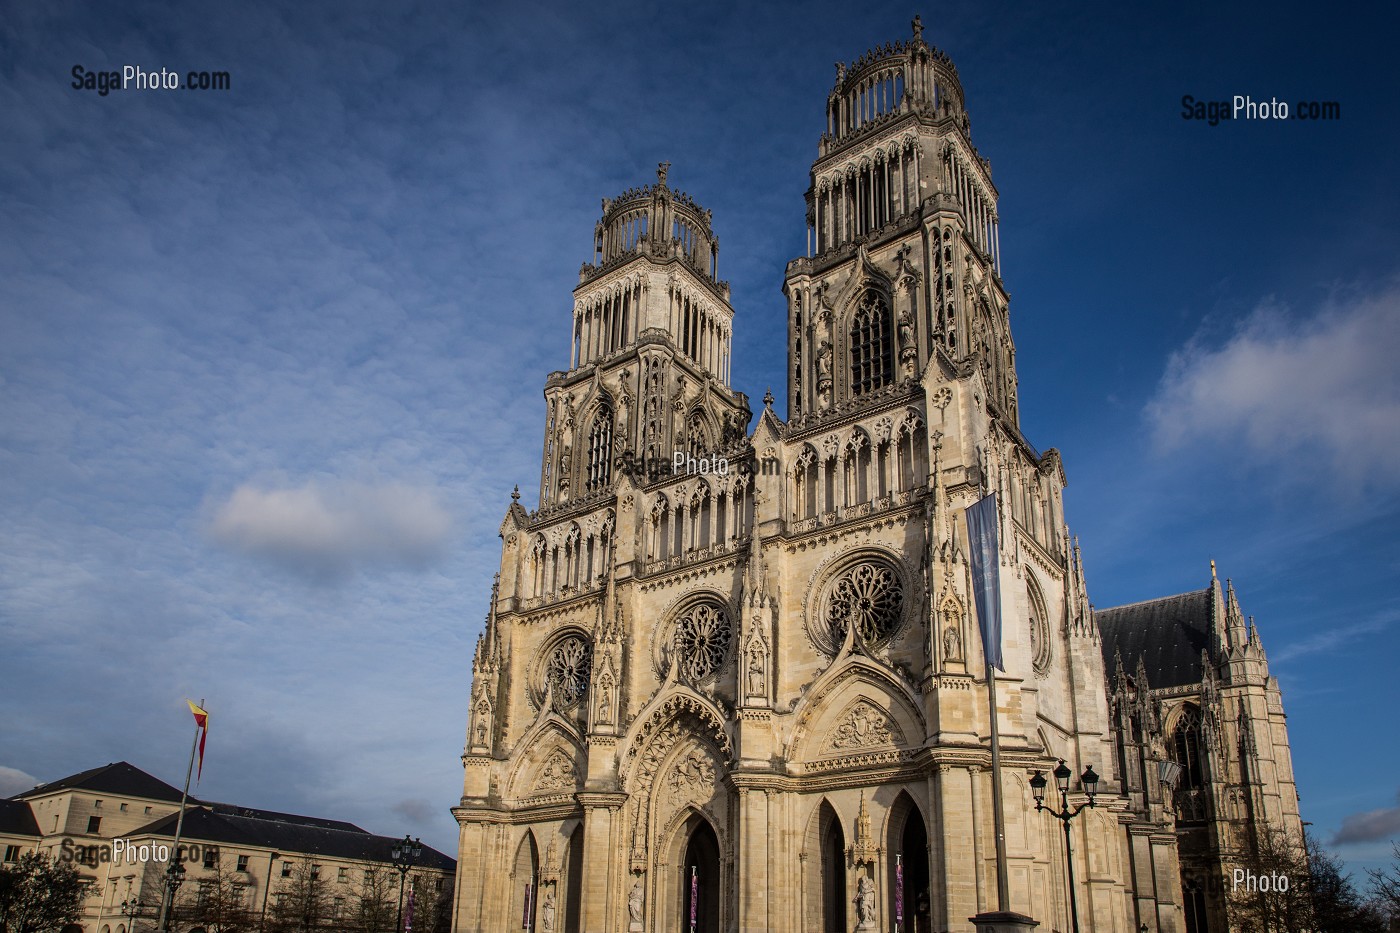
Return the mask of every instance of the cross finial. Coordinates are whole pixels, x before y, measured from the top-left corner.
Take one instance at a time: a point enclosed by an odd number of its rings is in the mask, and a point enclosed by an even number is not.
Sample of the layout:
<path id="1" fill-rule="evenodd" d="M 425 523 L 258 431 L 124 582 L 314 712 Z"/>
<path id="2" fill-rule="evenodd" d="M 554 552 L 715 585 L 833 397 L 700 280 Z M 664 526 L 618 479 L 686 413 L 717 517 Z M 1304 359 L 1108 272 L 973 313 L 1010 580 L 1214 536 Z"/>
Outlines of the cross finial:
<path id="1" fill-rule="evenodd" d="M 521 497 L 518 484 L 514 488 L 514 489 L 511 495 L 512 500 L 514 503 L 518 503 Z"/>
<path id="2" fill-rule="evenodd" d="M 775 399 L 771 391 L 771 387 L 766 390 L 763 400 L 766 408 L 771 408 L 773 406 Z"/>
<path id="3" fill-rule="evenodd" d="M 669 161 L 659 162 L 657 170 L 658 186 L 665 186 L 668 171 L 671 163 Z"/>

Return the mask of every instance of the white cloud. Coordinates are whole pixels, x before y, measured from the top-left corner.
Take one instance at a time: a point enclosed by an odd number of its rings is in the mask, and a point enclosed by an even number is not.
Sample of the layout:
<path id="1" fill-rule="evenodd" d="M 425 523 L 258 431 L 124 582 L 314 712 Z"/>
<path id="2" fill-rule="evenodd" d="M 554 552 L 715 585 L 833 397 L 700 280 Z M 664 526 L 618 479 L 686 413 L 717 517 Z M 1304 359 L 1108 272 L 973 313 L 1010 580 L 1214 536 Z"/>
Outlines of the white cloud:
<path id="1" fill-rule="evenodd" d="M 1301 465 L 1330 468 L 1338 478 L 1353 483 L 1391 485 L 1400 482 L 1400 369 L 1396 358 L 1400 348 L 1400 285 L 1393 285 L 1379 294 L 1326 306 L 1308 318 L 1290 317 L 1283 309 L 1267 304 L 1257 309 L 1223 345 L 1213 348 L 1196 339 L 1171 357 L 1166 372 L 1146 412 L 1158 446 L 1170 450 L 1195 443 L 1220 444 L 1254 459 L 1296 457 Z"/>
<path id="2" fill-rule="evenodd" d="M 238 487 L 215 511 L 208 529 L 213 539 L 226 547 L 285 566 L 296 572 L 322 580 L 342 577 L 369 565 L 422 568 L 442 554 L 452 530 L 452 522 L 433 489 L 394 483 L 377 485 L 349 482 L 323 483 L 313 480 L 299 487 L 266 489 L 247 484 Z"/>
<path id="3" fill-rule="evenodd" d="M 20 770 L 0 765 L 0 798 L 6 798 L 31 789 L 39 783 L 38 779 Z"/>
<path id="4" fill-rule="evenodd" d="M 1271 660 L 1275 665 L 1284 664 L 1302 657 L 1321 652 L 1327 652 L 1368 635 L 1374 635 L 1387 629 L 1397 618 L 1397 613 L 1390 612 L 1372 619 L 1322 631 L 1296 642 L 1290 643 L 1271 655 Z"/>
<path id="5" fill-rule="evenodd" d="M 1347 815 L 1340 828 L 1331 841 L 1331 845 L 1339 845 L 1378 841 L 1400 837 L 1400 806 L 1396 806 Z M 1396 797 L 1400 801 L 1400 793 Z"/>

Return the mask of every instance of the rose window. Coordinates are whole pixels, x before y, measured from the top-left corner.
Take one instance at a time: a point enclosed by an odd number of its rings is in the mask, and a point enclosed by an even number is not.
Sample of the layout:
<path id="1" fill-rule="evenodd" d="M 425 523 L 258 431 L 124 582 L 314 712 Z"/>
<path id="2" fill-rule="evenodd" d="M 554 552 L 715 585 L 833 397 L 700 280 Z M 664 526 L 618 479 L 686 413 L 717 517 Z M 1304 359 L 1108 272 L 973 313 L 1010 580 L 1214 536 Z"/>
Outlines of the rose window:
<path id="1" fill-rule="evenodd" d="M 703 682 L 716 674 L 727 657 L 732 640 L 732 628 L 729 618 L 722 608 L 703 603 L 692 609 L 677 621 L 675 633 L 675 643 L 681 671 L 690 681 Z"/>
<path id="2" fill-rule="evenodd" d="M 570 635 L 556 644 L 547 661 L 545 672 L 545 680 L 552 690 L 555 703 L 561 708 L 571 707 L 581 700 L 587 692 L 591 671 L 592 649 L 588 642 L 578 635 Z"/>
<path id="3" fill-rule="evenodd" d="M 825 617 L 829 646 L 834 652 L 844 642 L 849 624 L 853 622 L 859 635 L 867 644 L 876 645 L 885 642 L 897 629 L 902 616 L 903 596 L 899 577 L 890 567 L 875 563 L 863 563 L 848 570 L 837 579 L 830 591 Z"/>

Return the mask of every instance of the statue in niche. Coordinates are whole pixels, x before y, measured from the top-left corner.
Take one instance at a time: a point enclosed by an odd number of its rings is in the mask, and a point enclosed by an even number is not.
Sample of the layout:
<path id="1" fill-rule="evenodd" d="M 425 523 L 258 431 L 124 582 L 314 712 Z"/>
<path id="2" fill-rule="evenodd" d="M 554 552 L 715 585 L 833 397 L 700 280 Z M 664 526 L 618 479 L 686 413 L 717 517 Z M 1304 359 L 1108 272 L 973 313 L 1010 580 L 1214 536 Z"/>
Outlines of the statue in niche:
<path id="1" fill-rule="evenodd" d="M 960 635 L 956 627 L 951 625 L 944 631 L 944 640 L 945 658 L 948 660 L 961 660 L 962 655 L 961 640 Z"/>
<path id="2" fill-rule="evenodd" d="M 817 359 L 818 376 L 823 379 L 829 379 L 831 375 L 832 363 L 832 351 L 830 342 L 824 338 L 818 350 Z"/>
<path id="3" fill-rule="evenodd" d="M 914 348 L 914 339 L 912 319 L 906 310 L 900 313 L 898 324 L 900 345 L 902 349 L 907 350 Z"/>
<path id="4" fill-rule="evenodd" d="M 635 924 L 641 924 L 644 900 L 644 885 L 642 877 L 639 875 L 632 886 L 628 898 L 628 909 L 630 921 Z"/>
<path id="5" fill-rule="evenodd" d="M 858 883 L 855 901 L 859 929 L 868 929 L 873 928 L 875 921 L 875 885 L 868 875 L 862 875 Z"/>
<path id="6" fill-rule="evenodd" d="M 748 691 L 751 696 L 760 696 L 764 695 L 763 653 L 761 644 L 755 642 L 750 649 L 748 669 Z"/>
<path id="7" fill-rule="evenodd" d="M 484 721 L 478 720 L 476 731 L 476 745 L 486 745 L 486 725 Z"/>
<path id="8" fill-rule="evenodd" d="M 609 723 L 612 721 L 610 712 L 611 704 L 611 682 L 605 679 L 601 686 L 599 703 L 598 718 L 600 722 Z"/>
<path id="9" fill-rule="evenodd" d="M 546 893 L 541 905 L 542 914 L 541 925 L 541 930 L 545 932 L 554 930 L 554 925 L 556 908 L 553 890 L 551 890 Z"/>

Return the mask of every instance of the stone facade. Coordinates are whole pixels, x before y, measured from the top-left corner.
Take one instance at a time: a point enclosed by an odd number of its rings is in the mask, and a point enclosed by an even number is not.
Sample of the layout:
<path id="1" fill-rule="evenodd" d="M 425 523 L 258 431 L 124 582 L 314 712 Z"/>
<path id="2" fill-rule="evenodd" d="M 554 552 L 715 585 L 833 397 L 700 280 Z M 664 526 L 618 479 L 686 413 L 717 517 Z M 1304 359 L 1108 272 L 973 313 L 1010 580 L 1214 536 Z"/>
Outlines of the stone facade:
<path id="1" fill-rule="evenodd" d="M 1037 918 L 1043 930 L 1069 930 L 1063 833 L 1058 822 L 1036 811 L 1028 780 L 1036 770 L 1093 765 L 1106 778 L 1096 805 L 1073 823 L 1077 907 L 1082 931 L 1185 930 L 1172 809 L 1134 795 L 1122 776 L 1101 638 L 1063 512 L 1064 471 L 1057 450 L 1037 451 L 1019 430 L 1015 354 L 1000 267 L 995 190 L 988 163 L 972 145 L 963 91 L 951 61 L 924 42 L 917 19 L 913 37 L 839 66 L 806 202 L 811 255 L 788 263 L 783 287 L 788 307 L 788 422 L 778 419 L 767 396 L 755 421 L 748 397 L 729 385 L 732 310 L 708 210 L 668 186 L 666 164 L 654 184 L 606 201 L 574 298 L 572 368 L 549 375 L 538 510 L 528 513 L 515 494 L 501 527 L 503 558 L 472 670 L 454 926 L 461 933 L 522 928 L 617 933 L 696 931 L 972 930 L 971 916 L 998 909 L 987 683 L 973 604 L 964 509 L 989 492 L 997 493 L 1006 673 L 996 677 L 1010 901 L 1004 909 Z"/>

